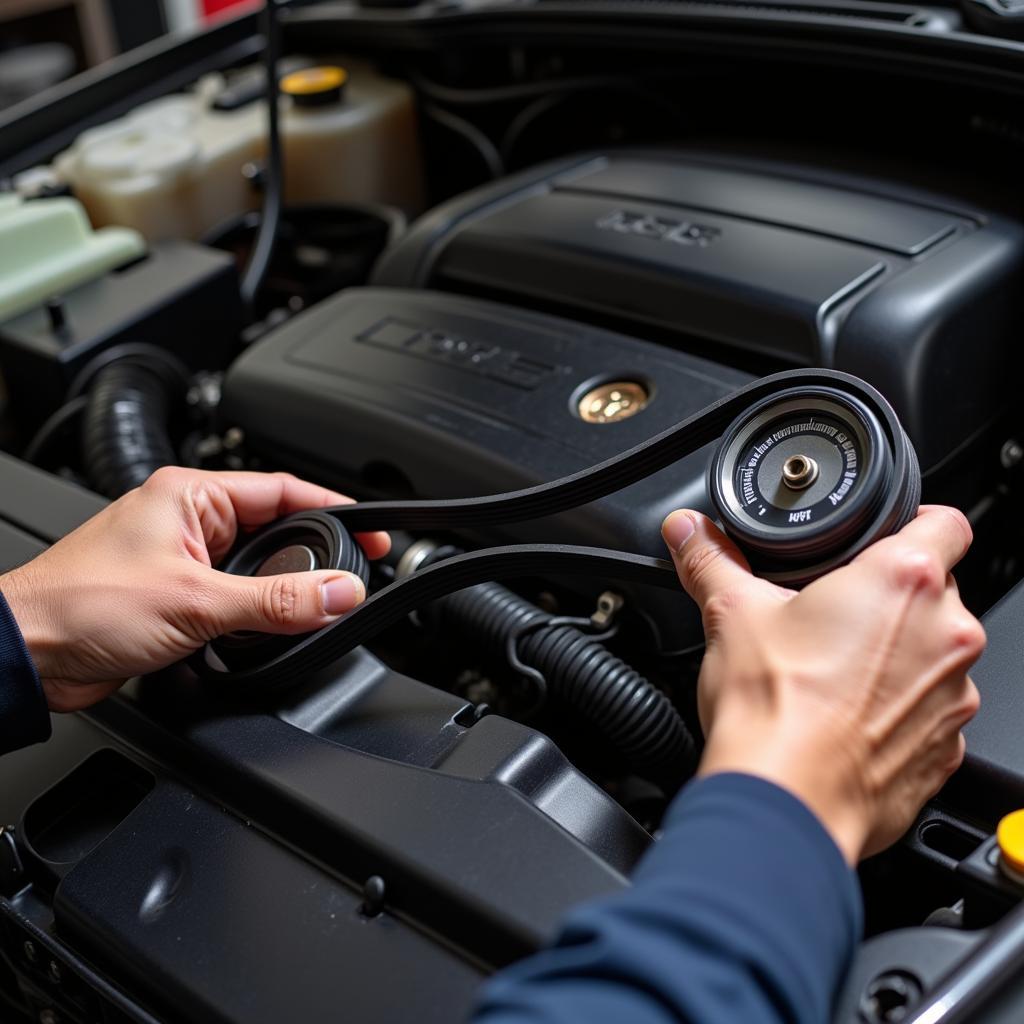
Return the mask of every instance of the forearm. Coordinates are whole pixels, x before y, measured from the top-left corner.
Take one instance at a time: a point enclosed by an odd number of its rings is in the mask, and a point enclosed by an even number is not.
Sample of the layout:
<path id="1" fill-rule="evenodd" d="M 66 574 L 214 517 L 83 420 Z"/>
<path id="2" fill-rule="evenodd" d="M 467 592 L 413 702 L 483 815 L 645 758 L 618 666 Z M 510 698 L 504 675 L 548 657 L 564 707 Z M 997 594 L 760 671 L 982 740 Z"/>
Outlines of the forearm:
<path id="1" fill-rule="evenodd" d="M 662 837 L 638 868 L 633 889 L 583 907 L 569 916 L 555 946 L 499 975 L 485 988 L 475 1024 L 515 1024 L 568 1022 L 651 1024 L 718 1024 L 825 1023 L 860 930 L 860 901 L 855 879 L 832 840 L 801 803 L 771 784 L 746 776 L 720 775 L 691 784 L 672 808 Z"/>
<path id="2" fill-rule="evenodd" d="M 50 736 L 49 714 L 39 679 L 19 628 L 1 591 L 0 593 L 0 754 L 46 739 Z M 0 589 L 4 583 L 0 576 Z"/>

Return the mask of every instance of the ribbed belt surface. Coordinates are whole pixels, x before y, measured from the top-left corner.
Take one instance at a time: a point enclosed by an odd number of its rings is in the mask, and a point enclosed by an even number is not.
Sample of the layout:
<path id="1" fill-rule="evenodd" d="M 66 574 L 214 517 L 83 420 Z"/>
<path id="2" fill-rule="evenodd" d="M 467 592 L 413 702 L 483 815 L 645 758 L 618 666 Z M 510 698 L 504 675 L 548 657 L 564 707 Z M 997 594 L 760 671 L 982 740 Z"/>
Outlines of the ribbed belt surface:
<path id="1" fill-rule="evenodd" d="M 624 452 L 594 466 L 548 483 L 506 493 L 469 498 L 358 503 L 317 510 L 338 520 L 349 532 L 400 529 L 416 533 L 429 530 L 451 531 L 542 518 L 591 502 L 656 473 L 718 438 L 733 421 L 757 401 L 797 388 L 824 387 L 843 390 L 865 402 L 877 415 L 895 452 L 905 445 L 902 429 L 888 404 L 873 388 L 856 378 L 837 371 L 810 369 L 781 372 L 751 383 L 674 426 Z M 591 576 L 674 589 L 679 586 L 672 562 L 639 554 L 585 546 L 530 544 L 484 548 L 446 559 L 385 587 L 335 623 L 304 638 L 263 665 L 226 672 L 201 656 L 195 663 L 202 674 L 226 682 L 272 689 L 302 675 L 322 669 L 419 607 L 448 594 L 482 582 L 538 575 Z M 892 518 L 892 506 L 901 499 L 895 487 L 880 515 Z"/>

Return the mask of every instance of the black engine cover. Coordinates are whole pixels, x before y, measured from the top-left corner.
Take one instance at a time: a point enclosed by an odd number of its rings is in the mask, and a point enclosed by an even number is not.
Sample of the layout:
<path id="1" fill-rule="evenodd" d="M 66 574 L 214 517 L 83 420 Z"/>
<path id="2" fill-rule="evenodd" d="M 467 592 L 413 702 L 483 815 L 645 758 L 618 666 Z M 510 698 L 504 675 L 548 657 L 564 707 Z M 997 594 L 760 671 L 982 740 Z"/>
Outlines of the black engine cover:
<path id="1" fill-rule="evenodd" d="M 705 153 L 625 151 L 588 154 L 543 165 L 459 197 L 429 213 L 381 262 L 374 283 L 400 287 L 423 286 L 501 297 L 635 330 L 651 331 L 675 346 L 700 349 L 727 363 L 758 358 L 762 367 L 817 366 L 843 370 L 869 381 L 891 402 L 913 441 L 925 473 L 933 472 L 1013 399 L 1008 361 L 1018 348 L 1010 332 L 1021 316 L 1019 276 L 1024 265 L 1024 233 L 1018 224 L 957 201 L 877 180 Z"/>

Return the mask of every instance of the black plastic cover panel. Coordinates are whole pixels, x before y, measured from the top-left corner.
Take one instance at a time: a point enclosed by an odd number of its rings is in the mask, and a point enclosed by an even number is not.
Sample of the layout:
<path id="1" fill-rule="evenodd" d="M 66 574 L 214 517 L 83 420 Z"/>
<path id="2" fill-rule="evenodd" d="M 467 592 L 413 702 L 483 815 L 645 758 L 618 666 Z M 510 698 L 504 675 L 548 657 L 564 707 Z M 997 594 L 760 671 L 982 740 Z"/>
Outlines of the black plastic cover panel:
<path id="1" fill-rule="evenodd" d="M 38 550 L 79 526 L 108 504 L 105 498 L 4 453 L 0 453 L 0 521 L 4 521 L 42 542 Z M 7 567 L 0 563 L 0 571 Z"/>
<path id="2" fill-rule="evenodd" d="M 977 715 L 964 731 L 967 743 L 966 762 L 947 788 L 947 798 L 969 817 L 984 817 L 990 825 L 1004 814 L 1024 806 L 1024 586 L 1022 582 L 982 618 L 987 634 L 987 648 L 971 674 L 981 694 L 981 706 Z"/>
<path id="3" fill-rule="evenodd" d="M 116 837 L 77 865 L 57 891 L 55 913 L 63 934 L 80 938 L 94 956 L 147 993 L 156 1008 L 175 1020 L 275 1024 L 292 1019 L 374 1021 L 457 1020 L 468 1015 L 470 999 L 485 975 L 479 967 L 457 957 L 430 936 L 390 913 L 372 917 L 360 912 L 361 895 L 326 871 L 188 791 L 168 783 L 136 811 Z M 387 976 L 401 979 L 401 984 L 387 984 Z"/>
<path id="4" fill-rule="evenodd" d="M 438 272 L 446 281 L 486 287 L 501 279 L 511 259 L 522 258 L 514 283 L 520 292 L 544 299 L 555 284 L 584 306 L 601 309 L 613 301 L 621 311 L 647 322 L 676 322 L 702 336 L 788 358 L 797 363 L 814 363 L 817 347 L 816 319 L 848 295 L 882 273 L 886 266 L 875 254 L 839 241 L 719 214 L 710 223 L 700 209 L 645 200 L 638 206 L 624 206 L 606 196 L 557 191 L 504 208 L 459 232 L 439 259 Z M 587 234 L 585 259 L 579 252 Z M 758 321 L 756 335 L 750 332 L 752 320 Z"/>
<path id="5" fill-rule="evenodd" d="M 22 564 L 39 554 L 46 547 L 40 541 L 24 531 L 6 522 L 0 521 L 0 573 L 8 571 Z"/>
<path id="6" fill-rule="evenodd" d="M 580 178 L 571 174 L 556 183 L 556 188 L 606 196 L 685 203 L 692 209 L 716 212 L 860 244 L 908 256 L 916 255 L 961 227 L 964 218 L 948 212 L 865 193 L 845 192 L 806 180 L 789 179 L 695 163 L 654 161 L 628 157 L 607 162 L 602 168 Z"/>
<path id="7" fill-rule="evenodd" d="M 105 506 L 104 498 L 6 454 L 0 452 L 0 573 L 10 570 L 40 553 L 55 539 L 74 529 Z"/>
<path id="8" fill-rule="evenodd" d="M 810 364 L 844 370 L 867 379 L 891 401 L 915 444 L 925 473 L 936 469 L 977 435 L 1008 405 L 1018 345 L 1010 332 L 1022 313 L 1019 277 L 1024 266 L 1024 232 L 1019 225 L 958 202 L 882 181 L 831 174 L 819 168 L 761 163 L 756 159 L 672 150 L 589 154 L 536 167 L 457 198 L 427 214 L 380 262 L 373 283 L 398 287 L 425 286 L 501 298 L 641 334 L 730 363 L 768 368 Z"/>
<path id="9" fill-rule="evenodd" d="M 92 358 L 115 344 L 144 342 L 166 348 L 194 368 L 222 365 L 243 321 L 235 262 L 231 254 L 186 241 L 167 241 L 154 246 L 144 258 L 82 284 L 58 296 L 64 321 L 55 326 L 43 304 L 0 324 L 0 366 L 9 391 L 11 406 L 23 430 L 37 425 L 63 402 L 66 390 L 76 375 Z"/>

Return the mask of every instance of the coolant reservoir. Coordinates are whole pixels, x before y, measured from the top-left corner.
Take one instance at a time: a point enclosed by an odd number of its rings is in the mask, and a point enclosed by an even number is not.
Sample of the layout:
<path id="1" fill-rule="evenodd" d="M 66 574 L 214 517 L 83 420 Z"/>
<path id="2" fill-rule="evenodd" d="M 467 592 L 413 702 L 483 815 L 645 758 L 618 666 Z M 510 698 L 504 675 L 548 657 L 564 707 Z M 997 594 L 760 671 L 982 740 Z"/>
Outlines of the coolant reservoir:
<path id="1" fill-rule="evenodd" d="M 209 76 L 191 93 L 174 95 L 139 107 L 123 118 L 83 133 L 53 164 L 58 177 L 70 185 L 87 210 L 94 226 L 119 225 L 138 229 L 150 242 L 170 238 L 199 238 L 215 227 L 259 206 L 261 198 L 243 169 L 262 163 L 266 148 L 266 106 L 258 97 L 229 109 L 218 109 L 214 102 L 225 84 L 221 76 Z M 281 127 L 285 158 L 286 199 L 289 203 L 372 202 L 396 205 L 410 215 L 420 210 L 422 189 L 413 94 L 406 84 L 381 76 L 368 66 L 352 63 L 346 68 L 310 69 L 285 76 L 282 82 Z"/>
<path id="2" fill-rule="evenodd" d="M 377 74 L 364 65 L 349 63 L 346 67 L 330 66 L 307 68 L 293 72 L 280 80 L 284 106 L 282 113 L 285 165 L 286 200 L 290 203 L 327 202 L 375 202 L 397 206 L 410 216 L 420 211 L 423 201 L 422 173 L 418 146 L 416 116 L 412 92 L 406 84 Z"/>

